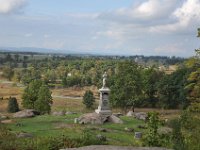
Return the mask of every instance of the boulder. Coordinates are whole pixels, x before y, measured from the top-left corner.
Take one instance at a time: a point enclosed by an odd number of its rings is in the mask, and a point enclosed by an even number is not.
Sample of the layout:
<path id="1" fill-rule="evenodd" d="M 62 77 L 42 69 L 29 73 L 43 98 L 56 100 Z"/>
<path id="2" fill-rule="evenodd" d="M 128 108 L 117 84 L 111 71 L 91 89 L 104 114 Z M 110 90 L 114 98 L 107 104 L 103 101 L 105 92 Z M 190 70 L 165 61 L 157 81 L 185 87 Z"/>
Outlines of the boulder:
<path id="1" fill-rule="evenodd" d="M 79 124 L 103 124 L 107 119 L 107 117 L 103 116 L 99 115 L 101 114 L 93 113 L 89 113 L 87 114 L 83 114 L 83 115 L 79 117 Z"/>
<path id="2" fill-rule="evenodd" d="M 0 120 L 3 120 L 8 119 L 8 116 L 1 115 L 0 118 Z"/>
<path id="3" fill-rule="evenodd" d="M 17 136 L 17 138 L 32 138 L 34 136 L 32 134 L 28 133 L 19 133 Z"/>
<path id="4" fill-rule="evenodd" d="M 97 140 L 104 142 L 107 140 L 106 137 L 106 136 L 99 134 L 96 136 Z"/>
<path id="5" fill-rule="evenodd" d="M 130 117 L 134 116 L 134 112 L 133 111 L 129 111 L 126 115 L 126 116 Z"/>
<path id="6" fill-rule="evenodd" d="M 2 120 L 1 123 L 6 124 L 10 124 L 14 122 L 11 120 Z"/>
<path id="7" fill-rule="evenodd" d="M 51 114 L 54 116 L 64 116 L 65 114 L 65 112 L 64 111 L 60 111 L 56 112 L 56 111 Z"/>
<path id="8" fill-rule="evenodd" d="M 110 115 L 112 116 L 109 116 L 107 121 L 113 123 L 119 124 L 123 124 L 123 121 L 119 118 L 114 115 Z"/>
<path id="9" fill-rule="evenodd" d="M 126 127 L 123 129 L 128 132 L 134 132 L 134 128 L 130 128 Z"/>
<path id="10" fill-rule="evenodd" d="M 99 128 L 99 131 L 102 132 L 107 132 L 107 129 L 103 128 Z"/>
<path id="11" fill-rule="evenodd" d="M 40 114 L 39 112 L 33 109 L 25 109 L 27 110 L 23 110 L 18 112 L 13 115 L 14 118 L 28 118 L 33 117 Z"/>
<path id="12" fill-rule="evenodd" d="M 164 134 L 171 134 L 172 132 L 172 128 L 166 127 L 161 127 L 158 129 L 158 133 L 162 135 L 162 134 L 166 135 Z"/>
<path id="13" fill-rule="evenodd" d="M 141 120 L 146 121 L 147 117 L 147 113 L 143 112 L 136 112 L 138 113 L 134 113 L 134 117 L 137 119 Z"/>
<path id="14" fill-rule="evenodd" d="M 118 117 L 123 116 L 123 114 L 119 112 L 117 113 L 113 113 L 114 116 Z"/>
<path id="15" fill-rule="evenodd" d="M 69 112 L 69 111 L 64 114 L 67 115 L 78 114 L 75 112 Z"/>

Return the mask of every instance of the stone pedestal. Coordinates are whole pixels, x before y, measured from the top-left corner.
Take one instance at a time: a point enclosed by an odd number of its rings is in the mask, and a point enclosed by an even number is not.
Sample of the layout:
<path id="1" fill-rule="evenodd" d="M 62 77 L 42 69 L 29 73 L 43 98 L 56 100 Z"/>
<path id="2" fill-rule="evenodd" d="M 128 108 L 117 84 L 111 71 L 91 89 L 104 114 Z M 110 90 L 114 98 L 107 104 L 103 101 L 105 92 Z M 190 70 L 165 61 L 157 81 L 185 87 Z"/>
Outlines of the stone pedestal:
<path id="1" fill-rule="evenodd" d="M 101 87 L 103 88 L 99 89 L 100 95 L 100 99 L 98 109 L 95 110 L 96 113 L 101 115 L 104 116 L 110 116 L 112 113 L 111 109 L 110 111 L 109 102 L 109 97 L 110 89 L 106 87 Z"/>

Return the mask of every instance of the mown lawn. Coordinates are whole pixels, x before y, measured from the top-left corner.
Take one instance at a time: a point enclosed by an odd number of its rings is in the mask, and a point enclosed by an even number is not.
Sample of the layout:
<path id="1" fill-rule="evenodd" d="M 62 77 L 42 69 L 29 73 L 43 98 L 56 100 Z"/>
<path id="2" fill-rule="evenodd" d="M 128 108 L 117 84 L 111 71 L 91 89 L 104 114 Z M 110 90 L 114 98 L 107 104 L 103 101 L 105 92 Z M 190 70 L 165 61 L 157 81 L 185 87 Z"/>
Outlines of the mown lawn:
<path id="1" fill-rule="evenodd" d="M 91 133 L 91 134 L 95 135 L 100 134 L 106 136 L 108 140 L 108 144 L 115 145 L 133 145 L 137 142 L 139 142 L 134 139 L 134 132 L 128 132 L 124 130 L 125 127 L 132 128 L 134 128 L 136 132 L 137 131 L 145 132 L 145 130 L 143 131 L 142 130 L 137 128 L 138 125 L 144 125 L 144 122 L 133 118 L 125 117 L 121 117 L 121 118 L 124 122 L 124 124 L 118 124 L 106 123 L 103 125 L 84 125 L 74 124 L 74 118 L 76 118 L 80 116 L 80 114 L 73 114 L 75 115 L 57 116 L 45 115 L 32 118 L 24 119 L 18 119 L 12 120 L 15 122 L 13 123 L 8 125 L 12 132 L 16 133 L 27 132 L 25 133 L 30 133 L 37 137 L 48 137 L 46 136 L 54 137 L 59 136 L 66 135 L 71 138 L 81 137 L 80 136 L 81 134 L 84 129 L 89 129 Z M 108 129 L 107 130 L 107 132 L 102 132 L 97 129 L 102 128 Z M 93 129 L 91 128 L 95 128 L 95 130 Z"/>

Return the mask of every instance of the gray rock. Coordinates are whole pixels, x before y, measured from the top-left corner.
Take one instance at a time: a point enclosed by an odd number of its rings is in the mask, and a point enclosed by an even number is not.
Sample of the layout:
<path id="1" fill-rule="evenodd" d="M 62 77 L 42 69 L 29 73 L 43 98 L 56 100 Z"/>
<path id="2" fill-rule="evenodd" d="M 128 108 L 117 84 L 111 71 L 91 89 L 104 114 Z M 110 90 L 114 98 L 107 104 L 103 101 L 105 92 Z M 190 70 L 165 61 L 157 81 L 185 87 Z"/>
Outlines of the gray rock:
<path id="1" fill-rule="evenodd" d="M 13 115 L 14 118 L 28 118 L 33 117 L 40 114 L 38 111 L 31 109 L 25 109 L 27 110 L 23 110 L 18 112 Z"/>
<path id="2" fill-rule="evenodd" d="M 141 120 L 146 121 L 147 117 L 147 113 L 143 112 L 137 112 L 139 113 L 134 113 L 134 117 L 137 119 Z"/>
<path id="3" fill-rule="evenodd" d="M 172 128 L 166 127 L 161 127 L 158 129 L 158 133 L 161 134 L 171 134 L 172 132 Z"/>
<path id="4" fill-rule="evenodd" d="M 123 114 L 119 112 L 117 113 L 113 113 L 114 116 L 118 117 L 123 116 Z"/>
<path id="5" fill-rule="evenodd" d="M 113 123 L 119 124 L 123 124 L 123 121 L 119 118 L 113 115 L 112 115 L 110 116 L 109 116 L 107 121 Z"/>
<path id="6" fill-rule="evenodd" d="M 69 111 L 64 114 L 67 115 L 78 114 L 75 112 L 69 112 Z"/>
<path id="7" fill-rule="evenodd" d="M 135 132 L 135 138 L 137 139 L 141 139 L 142 137 L 142 132 Z"/>
<path id="8" fill-rule="evenodd" d="M 64 116 L 65 114 L 65 112 L 64 111 L 60 111 L 56 112 L 56 111 L 51 114 L 54 116 Z"/>
<path id="9" fill-rule="evenodd" d="M 125 127 L 124 130 L 128 132 L 134 132 L 134 129 L 132 128 Z"/>
<path id="10" fill-rule="evenodd" d="M 157 147 L 137 147 L 123 146 L 119 146 L 103 145 L 95 145 L 93 146 L 89 146 L 77 148 L 73 148 L 61 149 L 62 150 L 169 150 L 169 149 Z"/>
<path id="11" fill-rule="evenodd" d="M 95 137 L 100 141 L 104 141 L 105 143 L 106 139 L 106 136 L 104 136 L 100 134 L 99 134 Z"/>
<path id="12" fill-rule="evenodd" d="M 133 111 L 129 111 L 126 115 L 126 116 L 131 117 L 135 116 L 134 115 L 134 112 Z"/>
<path id="13" fill-rule="evenodd" d="M 28 133 L 21 133 L 17 135 L 17 138 L 32 138 L 34 136 L 32 134 Z"/>
<path id="14" fill-rule="evenodd" d="M 78 118 L 79 120 L 79 124 L 103 124 L 107 119 L 108 118 L 100 115 L 101 114 L 93 113 L 87 113 L 89 114 L 84 114 Z"/>
<path id="15" fill-rule="evenodd" d="M 107 129 L 103 128 L 100 128 L 99 131 L 102 132 L 107 132 Z"/>
<path id="16" fill-rule="evenodd" d="M 8 116 L 6 116 L 2 115 L 1 117 L 0 115 L 0 120 L 3 120 L 8 119 Z"/>

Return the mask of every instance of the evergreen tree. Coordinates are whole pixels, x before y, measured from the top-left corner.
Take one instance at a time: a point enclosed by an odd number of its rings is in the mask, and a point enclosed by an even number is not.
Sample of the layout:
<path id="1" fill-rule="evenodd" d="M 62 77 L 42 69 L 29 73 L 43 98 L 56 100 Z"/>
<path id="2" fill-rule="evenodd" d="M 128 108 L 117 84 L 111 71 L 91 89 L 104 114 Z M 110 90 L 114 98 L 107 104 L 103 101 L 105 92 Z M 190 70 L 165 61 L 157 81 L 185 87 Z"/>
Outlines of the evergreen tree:
<path id="1" fill-rule="evenodd" d="M 40 80 L 35 80 L 31 81 L 27 87 L 26 87 L 22 96 L 22 104 L 24 108 L 33 109 L 35 109 L 35 103 L 38 98 L 38 94 L 39 90 L 42 85 L 42 81 Z"/>
<path id="2" fill-rule="evenodd" d="M 15 112 L 19 111 L 19 107 L 17 101 L 18 100 L 14 97 L 10 97 L 8 103 L 7 111 L 11 113 L 15 113 Z"/>
<path id="3" fill-rule="evenodd" d="M 93 105 L 95 101 L 95 98 L 92 91 L 89 90 L 85 92 L 83 99 L 83 103 L 86 107 L 87 108 L 92 108 Z"/>
<path id="4" fill-rule="evenodd" d="M 50 113 L 51 109 L 51 104 L 53 103 L 52 99 L 51 92 L 47 86 L 45 85 L 44 85 L 40 87 L 38 94 L 38 98 L 35 102 L 35 109 L 41 113 L 43 114 L 48 113 Z"/>

